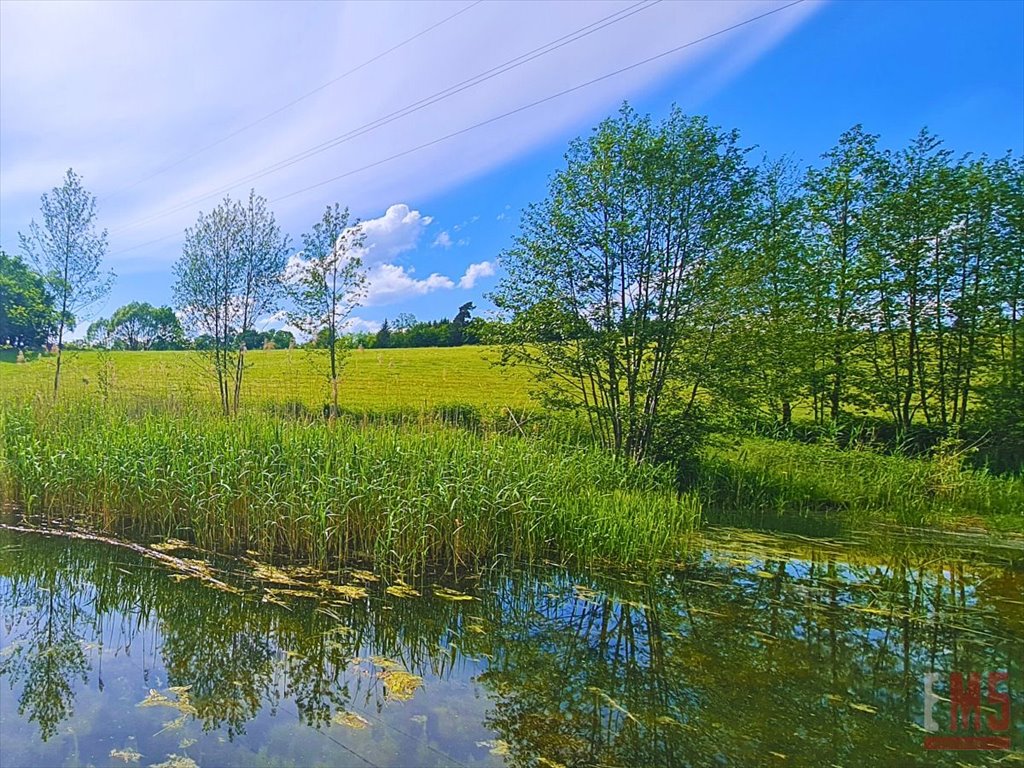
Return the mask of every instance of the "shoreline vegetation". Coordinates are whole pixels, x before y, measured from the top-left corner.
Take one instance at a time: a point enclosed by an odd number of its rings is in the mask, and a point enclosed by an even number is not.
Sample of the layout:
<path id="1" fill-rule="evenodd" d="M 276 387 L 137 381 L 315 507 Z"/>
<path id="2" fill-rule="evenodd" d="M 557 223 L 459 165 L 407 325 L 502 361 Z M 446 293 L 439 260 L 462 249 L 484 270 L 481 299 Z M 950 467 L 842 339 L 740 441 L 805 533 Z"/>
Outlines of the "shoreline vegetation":
<path id="1" fill-rule="evenodd" d="M 326 568 L 364 561 L 383 571 L 418 573 L 437 567 L 458 570 L 503 557 L 519 561 L 560 558 L 582 563 L 613 562 L 634 566 L 673 558 L 677 545 L 699 521 L 701 505 L 693 493 L 677 493 L 667 468 L 650 465 L 632 466 L 590 446 L 481 432 L 425 421 L 417 427 L 283 419 L 259 413 L 229 420 L 193 412 L 141 412 L 63 400 L 59 405 L 0 405 L 0 497 L 26 513 L 126 538 L 176 537 L 223 554 L 240 554 L 249 549 Z"/>
<path id="2" fill-rule="evenodd" d="M 668 465 L 620 460 L 587 441 L 584 430 L 530 408 L 498 408 L 493 401 L 518 395 L 515 381 L 462 404 L 402 402 L 398 385 L 394 406 L 376 411 L 364 406 L 327 420 L 313 404 L 277 390 L 278 406 L 253 401 L 239 416 L 227 420 L 201 398 L 147 398 L 132 390 L 101 397 L 96 379 L 58 401 L 28 396 L 30 378 L 46 376 L 46 358 L 26 364 L 1 364 L 0 383 L 7 394 L 0 402 L 0 501 L 25 521 L 43 521 L 135 541 L 176 538 L 227 556 L 258 550 L 265 557 L 331 569 L 363 563 L 384 573 L 411 576 L 432 571 L 466 572 L 504 558 L 521 563 L 550 559 L 584 566 L 662 567 L 677 562 L 691 533 L 707 521 L 824 535 L 888 524 L 949 530 L 980 529 L 993 534 L 1024 534 L 1024 478 L 966 468 L 966 454 L 954 444 L 925 457 L 893 455 L 833 444 L 720 434 L 710 440 L 681 481 Z M 168 353 L 119 353 L 116 364 L 155 365 L 148 379 L 158 391 Z M 80 365 L 92 372 L 92 352 L 69 364 L 69 383 Z M 399 365 L 387 369 L 396 382 L 416 377 Z M 481 351 L 463 352 L 470 377 Z M 262 354 L 265 361 L 288 356 L 281 351 Z M 452 369 L 453 391 L 459 391 L 457 370 Z"/>

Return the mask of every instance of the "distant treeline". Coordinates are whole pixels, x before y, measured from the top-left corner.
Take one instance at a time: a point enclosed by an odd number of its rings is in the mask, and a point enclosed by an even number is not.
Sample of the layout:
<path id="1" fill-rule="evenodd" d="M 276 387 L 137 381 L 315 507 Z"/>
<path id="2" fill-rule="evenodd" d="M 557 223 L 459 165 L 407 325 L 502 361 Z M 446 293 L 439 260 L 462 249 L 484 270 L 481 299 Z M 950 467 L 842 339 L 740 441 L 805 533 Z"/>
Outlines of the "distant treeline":
<path id="1" fill-rule="evenodd" d="M 210 350 L 215 340 L 204 333 L 191 338 L 185 333 L 177 316 L 170 306 L 155 307 L 148 303 L 133 302 L 119 308 L 108 318 L 100 318 L 90 324 L 84 339 L 65 343 L 66 348 L 103 349 L 123 351 Z M 56 311 L 40 277 L 19 258 L 0 251 L 0 347 L 37 350 L 47 345 L 52 336 Z M 393 323 L 386 318 L 379 331 L 346 333 L 338 336 L 337 343 L 346 348 L 383 348 L 450 347 L 485 343 L 493 323 L 478 317 L 470 317 L 474 307 L 472 302 L 461 305 L 454 319 L 422 321 L 407 313 L 399 314 Z M 233 346 L 249 349 L 285 349 L 299 346 L 325 349 L 330 345 L 330 330 L 325 328 L 312 340 L 299 342 L 291 331 L 281 329 L 249 330 L 234 336 Z"/>

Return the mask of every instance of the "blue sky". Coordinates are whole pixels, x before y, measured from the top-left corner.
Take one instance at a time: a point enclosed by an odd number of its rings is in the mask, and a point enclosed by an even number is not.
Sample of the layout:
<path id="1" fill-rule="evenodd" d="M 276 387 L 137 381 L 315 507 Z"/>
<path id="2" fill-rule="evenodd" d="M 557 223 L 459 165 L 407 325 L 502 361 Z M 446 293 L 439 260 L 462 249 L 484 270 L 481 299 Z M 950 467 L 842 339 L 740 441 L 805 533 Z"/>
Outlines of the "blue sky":
<path id="1" fill-rule="evenodd" d="M 431 3 L 28 3 L 0 2 L 0 247 L 18 253 L 18 235 L 38 213 L 39 198 L 73 165 L 100 201 L 100 223 L 110 231 L 109 265 L 118 275 L 113 292 L 93 313 L 105 315 L 130 300 L 170 303 L 172 276 L 183 229 L 227 191 L 238 198 L 251 186 L 270 199 L 281 225 L 296 240 L 336 200 L 367 221 L 370 294 L 355 327 L 369 328 L 404 311 L 423 319 L 451 316 L 465 300 L 486 308 L 485 294 L 500 276 L 500 252 L 512 242 L 521 207 L 544 196 L 548 175 L 559 166 L 566 145 L 626 100 L 659 117 L 674 103 L 725 128 L 738 128 L 753 157 L 789 155 L 802 164 L 815 163 L 845 129 L 860 122 L 888 146 L 899 147 L 926 125 L 958 153 L 1020 153 L 1024 147 L 1024 2 L 805 2 L 644 66 L 369 169 L 357 169 L 786 4 L 775 2 Z M 472 87 L 274 172 L 266 170 L 303 152 L 590 25 L 604 28 Z M 197 152 L 376 56 L 377 60 L 207 150 Z"/>

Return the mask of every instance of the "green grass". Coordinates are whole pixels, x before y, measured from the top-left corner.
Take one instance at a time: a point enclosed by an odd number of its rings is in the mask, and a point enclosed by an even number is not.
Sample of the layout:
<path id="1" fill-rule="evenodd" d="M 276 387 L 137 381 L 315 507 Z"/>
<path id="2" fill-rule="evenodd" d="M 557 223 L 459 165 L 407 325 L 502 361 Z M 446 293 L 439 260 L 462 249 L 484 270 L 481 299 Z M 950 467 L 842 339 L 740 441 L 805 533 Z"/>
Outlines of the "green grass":
<path id="1" fill-rule="evenodd" d="M 57 406 L 0 404 L 0 497 L 29 514 L 129 538 L 177 536 L 214 551 L 237 554 L 249 549 L 327 568 L 364 560 L 381 569 L 406 573 L 481 564 L 505 557 L 521 562 L 553 557 L 585 564 L 599 562 L 631 566 L 673 558 L 700 517 L 696 497 L 675 494 L 669 474 L 656 467 L 626 465 L 595 449 L 555 444 L 549 440 L 479 433 L 439 424 L 400 427 L 286 420 L 256 413 L 229 420 L 196 411 L 134 411 L 67 399 Z"/>
<path id="2" fill-rule="evenodd" d="M 522 373 L 493 366 L 499 355 L 496 349 L 478 346 L 450 348 L 353 350 L 341 375 L 339 402 L 342 408 L 354 412 L 431 408 L 445 404 L 467 404 L 483 410 L 520 409 L 531 408 L 528 378 Z M 86 351 L 66 353 L 62 368 L 61 395 L 73 400 L 87 397 L 143 398 L 160 402 L 191 402 L 214 408 L 217 402 L 216 385 L 205 358 L 194 352 L 109 352 Z M 294 403 L 317 413 L 330 400 L 325 351 L 296 349 L 247 352 L 242 404 L 252 410 L 268 404 L 280 405 Z M 50 393 L 56 357 L 38 356 L 22 364 L 15 363 L 13 352 L 0 352 L 0 396 L 20 399 Z"/>
<path id="3" fill-rule="evenodd" d="M 970 527 L 1024 533 L 1024 476 L 997 476 L 965 467 L 965 457 L 951 450 L 928 459 L 885 455 L 868 450 L 844 449 L 822 444 L 809 444 L 747 437 L 730 445 L 711 448 L 700 469 L 697 490 L 711 516 L 759 517 L 764 522 L 786 518 L 812 518 L 851 527 L 866 527 L 880 520 L 907 525 L 952 528 Z"/>

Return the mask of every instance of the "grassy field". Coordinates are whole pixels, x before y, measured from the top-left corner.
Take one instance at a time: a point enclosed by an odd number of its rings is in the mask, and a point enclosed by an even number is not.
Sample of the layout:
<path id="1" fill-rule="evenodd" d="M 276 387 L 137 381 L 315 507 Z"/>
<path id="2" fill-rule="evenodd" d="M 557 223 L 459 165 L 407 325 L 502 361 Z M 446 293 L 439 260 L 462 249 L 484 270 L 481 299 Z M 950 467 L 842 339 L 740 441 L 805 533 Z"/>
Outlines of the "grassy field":
<path id="1" fill-rule="evenodd" d="M 485 410 L 530 408 L 529 381 L 523 373 L 495 367 L 498 351 L 487 347 L 467 346 L 452 348 L 353 350 L 342 373 L 339 397 L 341 408 L 352 411 L 385 411 L 393 409 L 425 409 L 447 404 L 466 404 Z M 85 351 L 67 353 L 63 364 L 61 393 L 68 398 L 112 396 L 139 397 L 151 400 L 197 402 L 216 407 L 216 385 L 206 359 L 194 352 L 108 352 Z M 242 402 L 250 406 L 297 404 L 318 412 L 331 396 L 326 375 L 326 351 L 294 350 L 248 351 Z M 39 356 L 19 365 L 11 352 L 0 352 L 0 396 L 20 399 L 51 391 L 56 357 Z"/>
<path id="2" fill-rule="evenodd" d="M 928 459 L 753 437 L 715 441 L 692 476 L 694 486 L 679 509 L 665 475 L 625 468 L 588 449 L 574 421 L 549 418 L 531 401 L 526 373 L 493 366 L 497 350 L 481 347 L 353 351 L 343 372 L 340 401 L 346 417 L 336 426 L 319 419 L 329 395 L 322 352 L 281 350 L 249 352 L 241 418 L 225 422 L 218 414 L 214 383 L 199 354 L 184 352 L 80 352 L 69 355 L 57 408 L 50 399 L 54 358 L 41 357 L 17 364 L 10 353 L 0 353 L 0 496 L 49 514 L 80 513 L 105 531 L 139 529 L 200 539 L 215 549 L 235 549 L 233 539 L 320 562 L 339 557 L 366 557 L 405 568 L 421 557 L 448 564 L 508 555 L 638 560 L 670 557 L 678 535 L 704 512 L 710 517 L 736 515 L 756 525 L 825 524 L 822 530 L 869 527 L 878 522 L 1024 533 L 1024 478 L 969 470 L 955 453 Z M 290 445 L 279 465 L 265 466 L 265 456 L 277 456 Z M 377 456 L 369 476 L 359 455 Z M 456 519 L 467 526 L 456 540 Z M 175 449 L 188 444 L 194 456 Z"/>

